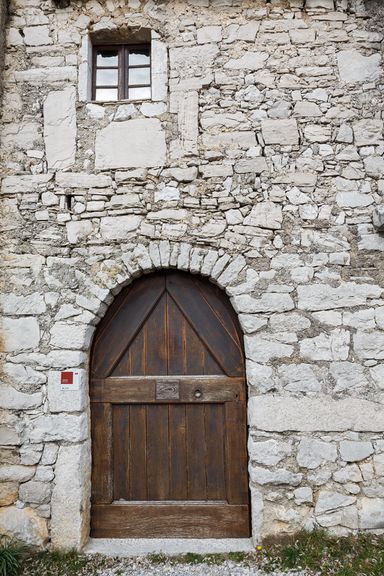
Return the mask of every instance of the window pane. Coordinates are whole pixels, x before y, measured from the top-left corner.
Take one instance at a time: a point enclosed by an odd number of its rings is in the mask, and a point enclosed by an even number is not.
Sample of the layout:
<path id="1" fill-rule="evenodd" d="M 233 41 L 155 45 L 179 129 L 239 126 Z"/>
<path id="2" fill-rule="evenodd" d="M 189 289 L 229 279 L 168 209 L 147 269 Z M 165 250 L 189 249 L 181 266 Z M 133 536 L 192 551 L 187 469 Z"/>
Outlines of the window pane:
<path id="1" fill-rule="evenodd" d="M 150 63 L 150 50 L 148 49 L 135 49 L 129 52 L 129 66 L 145 65 L 149 65 Z"/>
<path id="2" fill-rule="evenodd" d="M 96 89 L 96 93 L 95 100 L 98 101 L 117 101 L 118 99 L 118 90 L 116 89 Z"/>
<path id="3" fill-rule="evenodd" d="M 98 69 L 96 75 L 96 86 L 118 86 L 118 69 Z"/>
<path id="4" fill-rule="evenodd" d="M 97 66 L 118 66 L 118 51 L 116 50 L 97 50 Z"/>
<path id="5" fill-rule="evenodd" d="M 149 99 L 151 96 L 151 91 L 150 87 L 144 87 L 140 88 L 129 88 L 129 99 L 136 99 L 140 100 L 145 99 Z"/>
<path id="6" fill-rule="evenodd" d="M 150 68 L 130 68 L 129 71 L 129 85 L 134 85 L 138 84 L 149 85 L 150 83 Z"/>

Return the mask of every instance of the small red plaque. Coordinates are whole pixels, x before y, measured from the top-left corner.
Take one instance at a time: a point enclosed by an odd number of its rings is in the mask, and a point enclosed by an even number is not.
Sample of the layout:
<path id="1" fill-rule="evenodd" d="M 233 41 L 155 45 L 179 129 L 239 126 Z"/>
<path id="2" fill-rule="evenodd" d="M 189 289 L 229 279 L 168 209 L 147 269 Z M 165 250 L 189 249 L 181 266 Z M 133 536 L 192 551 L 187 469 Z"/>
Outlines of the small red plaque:
<path id="1" fill-rule="evenodd" d="M 65 372 L 61 372 L 61 385 L 72 385 L 74 382 L 74 373 L 71 371 L 67 371 Z"/>

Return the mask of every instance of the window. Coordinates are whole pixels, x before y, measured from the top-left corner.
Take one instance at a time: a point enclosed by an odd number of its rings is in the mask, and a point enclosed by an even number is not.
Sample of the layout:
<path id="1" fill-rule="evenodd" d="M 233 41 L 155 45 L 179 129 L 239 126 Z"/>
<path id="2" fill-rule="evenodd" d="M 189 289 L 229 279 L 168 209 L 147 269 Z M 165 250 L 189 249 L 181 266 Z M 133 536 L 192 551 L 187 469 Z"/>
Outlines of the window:
<path id="1" fill-rule="evenodd" d="M 126 44 L 119 45 L 93 45 L 93 85 L 92 98 L 96 101 L 141 100 L 151 99 L 151 49 L 149 44 L 140 44 L 136 45 Z"/>

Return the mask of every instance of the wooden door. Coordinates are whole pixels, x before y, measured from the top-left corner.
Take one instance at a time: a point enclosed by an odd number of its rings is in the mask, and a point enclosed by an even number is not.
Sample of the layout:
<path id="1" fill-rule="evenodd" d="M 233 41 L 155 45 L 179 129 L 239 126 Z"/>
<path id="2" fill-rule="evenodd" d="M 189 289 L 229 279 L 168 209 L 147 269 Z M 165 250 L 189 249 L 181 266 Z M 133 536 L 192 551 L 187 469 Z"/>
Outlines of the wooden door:
<path id="1" fill-rule="evenodd" d="M 92 350 L 91 367 L 92 477 L 91 536 L 129 538 L 181 537 L 212 538 L 249 536 L 249 503 L 246 444 L 246 400 L 242 338 L 236 316 L 226 296 L 214 285 L 198 277 L 178 272 L 165 271 L 143 277 L 119 294 L 98 328 Z"/>

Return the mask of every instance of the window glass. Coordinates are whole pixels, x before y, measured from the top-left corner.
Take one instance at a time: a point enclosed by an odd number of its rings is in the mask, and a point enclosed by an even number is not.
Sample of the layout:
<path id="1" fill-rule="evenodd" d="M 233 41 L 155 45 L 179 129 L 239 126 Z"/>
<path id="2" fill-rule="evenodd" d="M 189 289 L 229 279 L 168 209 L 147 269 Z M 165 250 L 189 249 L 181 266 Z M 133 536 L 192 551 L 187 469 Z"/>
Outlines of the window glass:
<path id="1" fill-rule="evenodd" d="M 150 68 L 133 68 L 129 69 L 129 85 L 149 85 L 150 83 Z"/>
<path id="2" fill-rule="evenodd" d="M 118 69 L 98 69 L 96 73 L 96 86 L 118 86 Z"/>
<path id="3" fill-rule="evenodd" d="M 129 66 L 133 66 L 148 65 L 150 64 L 150 53 L 149 49 L 141 49 L 143 50 L 136 49 L 132 49 L 131 51 L 130 49 L 129 60 Z"/>
<path id="4" fill-rule="evenodd" d="M 144 99 L 149 99 L 151 96 L 151 88 L 149 87 L 141 87 L 137 88 L 129 88 L 129 99 L 139 99 L 137 100 Z"/>
<path id="5" fill-rule="evenodd" d="M 98 101 L 117 101 L 118 99 L 118 92 L 117 88 L 115 89 L 96 88 L 95 95 L 95 100 Z"/>
<path id="6" fill-rule="evenodd" d="M 98 50 L 97 52 L 97 56 L 96 63 L 97 67 L 102 67 L 118 66 L 118 50 Z"/>

